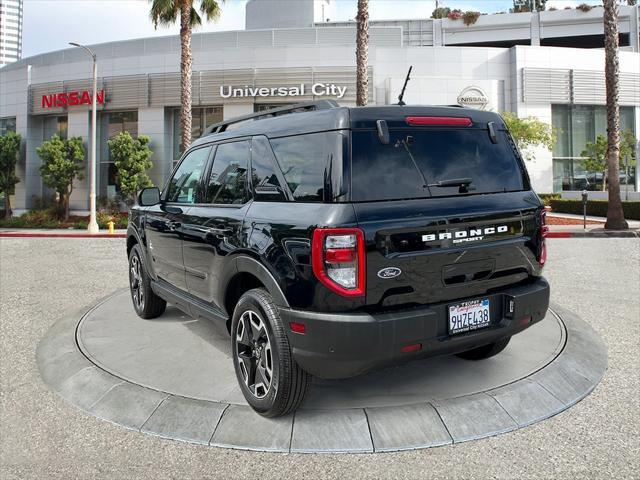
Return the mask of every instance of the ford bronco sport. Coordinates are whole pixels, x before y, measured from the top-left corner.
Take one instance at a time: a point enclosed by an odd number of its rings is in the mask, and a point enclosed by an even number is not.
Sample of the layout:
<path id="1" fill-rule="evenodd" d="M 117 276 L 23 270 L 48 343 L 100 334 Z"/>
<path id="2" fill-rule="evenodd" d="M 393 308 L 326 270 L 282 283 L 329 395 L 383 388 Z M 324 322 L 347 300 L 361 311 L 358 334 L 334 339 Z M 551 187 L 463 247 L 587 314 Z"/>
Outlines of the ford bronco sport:
<path id="1" fill-rule="evenodd" d="M 525 166 L 501 117 L 496 113 L 453 107 L 384 106 L 349 108 L 326 101 L 258 113 L 215 125 L 185 152 L 161 194 L 157 187 L 143 190 L 131 212 L 127 242 L 131 294 L 136 313 L 144 319 L 160 316 L 169 302 L 195 318 L 207 318 L 229 332 L 233 362 L 239 384 L 248 403 L 263 416 L 279 416 L 295 410 L 303 400 L 312 375 L 331 379 L 355 376 L 376 369 L 434 355 L 456 354 L 470 361 L 490 357 L 505 349 L 511 337 L 544 318 L 549 304 L 549 285 L 540 274 L 546 259 L 544 207 L 531 187 Z"/>

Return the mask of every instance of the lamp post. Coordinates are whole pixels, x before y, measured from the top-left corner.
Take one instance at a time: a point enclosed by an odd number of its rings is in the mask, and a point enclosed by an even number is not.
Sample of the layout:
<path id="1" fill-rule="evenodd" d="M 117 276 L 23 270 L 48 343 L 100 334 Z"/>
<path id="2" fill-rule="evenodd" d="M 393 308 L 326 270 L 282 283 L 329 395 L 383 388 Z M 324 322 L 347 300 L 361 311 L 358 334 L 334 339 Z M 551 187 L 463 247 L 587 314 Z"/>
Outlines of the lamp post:
<path id="1" fill-rule="evenodd" d="M 97 63 L 95 53 L 87 47 L 78 43 L 70 42 L 70 45 L 82 48 L 92 57 L 93 63 L 93 79 L 92 102 L 92 114 L 91 137 L 90 168 L 90 217 L 88 227 L 88 233 L 95 234 L 99 232 L 99 227 L 96 218 L 96 148 L 97 110 Z"/>

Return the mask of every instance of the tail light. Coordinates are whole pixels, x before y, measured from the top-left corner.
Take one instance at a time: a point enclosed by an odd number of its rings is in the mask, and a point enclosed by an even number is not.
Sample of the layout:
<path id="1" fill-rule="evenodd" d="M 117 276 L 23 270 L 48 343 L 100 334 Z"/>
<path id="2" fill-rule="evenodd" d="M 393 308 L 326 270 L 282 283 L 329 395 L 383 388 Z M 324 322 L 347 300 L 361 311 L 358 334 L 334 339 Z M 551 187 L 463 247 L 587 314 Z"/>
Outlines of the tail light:
<path id="1" fill-rule="evenodd" d="M 548 232 L 548 227 L 546 224 L 546 211 L 544 208 L 540 213 L 540 252 L 539 256 L 538 261 L 541 267 L 545 265 L 547 257 L 546 237 Z"/>
<path id="2" fill-rule="evenodd" d="M 340 228 L 336 229 L 316 229 L 313 234 L 312 245 L 312 265 L 314 273 L 321 283 L 334 292 L 343 296 L 361 296 L 365 294 L 365 248 L 363 231 L 357 228 Z"/>

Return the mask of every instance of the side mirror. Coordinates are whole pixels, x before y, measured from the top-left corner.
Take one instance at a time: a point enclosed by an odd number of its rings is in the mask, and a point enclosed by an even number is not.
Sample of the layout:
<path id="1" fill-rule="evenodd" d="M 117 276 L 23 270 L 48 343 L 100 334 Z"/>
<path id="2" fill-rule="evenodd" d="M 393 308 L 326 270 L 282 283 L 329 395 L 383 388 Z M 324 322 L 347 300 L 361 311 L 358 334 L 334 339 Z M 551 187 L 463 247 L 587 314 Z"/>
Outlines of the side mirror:
<path id="1" fill-rule="evenodd" d="M 160 190 L 156 187 L 148 187 L 150 188 L 145 188 L 139 193 L 138 200 L 138 204 L 141 206 L 152 206 L 156 205 L 160 203 Z"/>

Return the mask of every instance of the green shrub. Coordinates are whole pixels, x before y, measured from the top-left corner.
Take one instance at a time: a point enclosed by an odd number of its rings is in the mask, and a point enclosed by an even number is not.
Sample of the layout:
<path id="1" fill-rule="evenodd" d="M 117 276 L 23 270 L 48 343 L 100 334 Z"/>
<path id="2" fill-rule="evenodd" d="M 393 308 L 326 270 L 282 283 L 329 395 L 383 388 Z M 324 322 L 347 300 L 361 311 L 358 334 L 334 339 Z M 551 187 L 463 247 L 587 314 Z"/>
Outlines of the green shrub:
<path id="1" fill-rule="evenodd" d="M 127 214 L 121 213 L 114 214 L 110 214 L 103 212 L 97 212 L 97 221 L 101 229 L 108 229 L 108 223 L 113 220 L 114 224 L 114 228 L 119 229 L 127 228 L 128 224 L 128 218 Z"/>
<path id="2" fill-rule="evenodd" d="M 439 7 L 435 9 L 434 9 L 431 16 L 432 19 L 441 19 L 446 18 L 451 11 L 451 9 L 447 7 Z"/>
<path id="3" fill-rule="evenodd" d="M 79 221 L 74 222 L 72 226 L 73 229 L 84 230 L 86 230 L 88 227 L 88 222 L 83 220 L 79 220 Z"/>
<path id="4" fill-rule="evenodd" d="M 560 213 L 567 213 L 581 215 L 583 214 L 582 200 L 552 199 L 550 203 L 553 212 Z M 608 202 L 599 200 L 591 200 L 587 202 L 587 215 L 595 216 L 606 217 L 607 213 Z M 640 201 L 631 201 L 622 203 L 625 219 L 640 220 Z"/>
<path id="5" fill-rule="evenodd" d="M 581 11 L 585 13 L 588 12 L 593 9 L 593 6 L 588 4 L 583 3 L 575 7 L 576 9 Z"/>
<path id="6" fill-rule="evenodd" d="M 545 194 L 538 194 L 539 197 L 546 207 L 550 205 L 550 201 L 553 200 L 561 199 L 561 194 L 557 193 L 549 193 Z"/>
<path id="7" fill-rule="evenodd" d="M 0 227 L 11 228 L 35 228 L 50 229 L 61 228 L 62 222 L 57 217 L 55 209 L 48 209 L 46 210 L 32 210 L 19 217 L 14 218 L 10 220 L 4 220 L 0 221 Z"/>
<path id="8" fill-rule="evenodd" d="M 465 11 L 462 17 L 463 19 L 463 23 L 467 26 L 474 24 L 475 24 L 478 19 L 481 15 L 481 13 L 477 11 Z"/>

